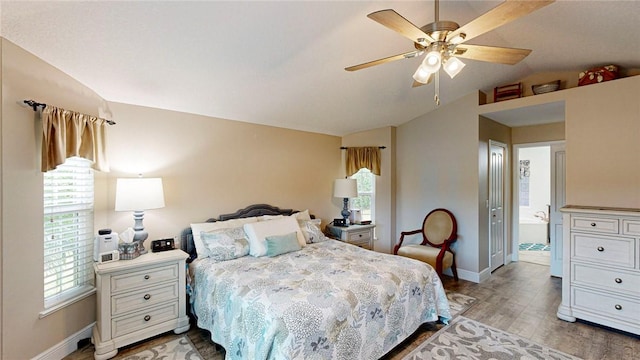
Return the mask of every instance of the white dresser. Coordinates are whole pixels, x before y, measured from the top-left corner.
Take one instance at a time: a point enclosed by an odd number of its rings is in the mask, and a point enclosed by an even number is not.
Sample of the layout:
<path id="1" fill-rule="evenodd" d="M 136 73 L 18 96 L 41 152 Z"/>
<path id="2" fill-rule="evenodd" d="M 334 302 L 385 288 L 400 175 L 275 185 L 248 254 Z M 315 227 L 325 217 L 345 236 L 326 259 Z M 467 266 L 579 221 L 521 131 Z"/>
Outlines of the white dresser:
<path id="1" fill-rule="evenodd" d="M 185 259 L 189 256 L 179 249 L 162 252 L 144 254 L 132 260 L 124 260 L 94 265 L 97 293 L 97 319 L 93 331 L 92 341 L 95 346 L 94 358 L 98 360 L 108 359 L 116 355 L 120 347 L 172 330 L 177 334 L 189 330 L 189 320 L 186 314 L 185 277 Z"/>
<path id="2" fill-rule="evenodd" d="M 567 206 L 562 208 L 564 237 L 562 297 L 562 302 L 556 315 L 561 319 L 572 322 L 577 318 L 636 334 L 640 334 L 640 209 L 619 209 Z"/>

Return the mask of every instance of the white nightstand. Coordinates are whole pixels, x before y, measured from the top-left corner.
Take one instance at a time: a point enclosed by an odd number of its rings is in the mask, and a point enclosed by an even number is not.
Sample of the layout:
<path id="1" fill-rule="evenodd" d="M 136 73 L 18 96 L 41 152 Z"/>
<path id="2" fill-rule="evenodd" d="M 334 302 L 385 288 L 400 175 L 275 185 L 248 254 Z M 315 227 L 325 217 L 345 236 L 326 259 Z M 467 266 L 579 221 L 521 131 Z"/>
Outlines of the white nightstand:
<path id="1" fill-rule="evenodd" d="M 97 300 L 97 319 L 93 331 L 92 341 L 95 347 L 94 358 L 98 360 L 108 359 L 116 355 L 120 347 L 172 330 L 177 334 L 189 330 L 189 319 L 186 314 L 185 275 L 185 260 L 188 256 L 184 251 L 177 249 L 163 252 L 145 254 L 131 260 L 123 260 L 101 264 L 95 263 L 94 268 L 96 276 Z"/>
<path id="2" fill-rule="evenodd" d="M 342 241 L 359 246 L 366 249 L 373 250 L 373 242 L 374 236 L 373 232 L 376 224 L 360 225 L 355 224 L 344 227 L 340 227 L 331 225 L 327 225 L 327 230 L 330 236 Z"/>

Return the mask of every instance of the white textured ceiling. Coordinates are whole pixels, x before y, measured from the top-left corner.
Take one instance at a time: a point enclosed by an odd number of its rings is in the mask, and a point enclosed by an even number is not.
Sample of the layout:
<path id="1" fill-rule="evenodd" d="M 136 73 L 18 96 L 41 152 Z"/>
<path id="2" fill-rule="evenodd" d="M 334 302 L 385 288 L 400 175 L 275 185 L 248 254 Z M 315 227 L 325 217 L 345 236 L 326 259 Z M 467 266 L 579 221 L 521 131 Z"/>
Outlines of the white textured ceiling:
<path id="1" fill-rule="evenodd" d="M 434 109 L 434 85 L 412 88 L 412 75 L 421 59 L 406 59 L 354 72 L 345 72 L 344 67 L 412 50 L 413 44 L 405 38 L 367 18 L 366 14 L 391 7 L 420 27 L 434 20 L 434 1 L 211 1 L 189 2 L 147 1 L 105 1 L 61 2 L 1 1 L 1 35 L 63 71 L 95 91 L 106 100 L 205 115 L 215 117 L 337 135 L 404 123 Z M 469 60 L 465 69 L 453 81 L 445 75 L 440 79 L 440 96 L 444 105 L 478 89 L 489 92 L 495 87 L 539 72 L 568 71 L 612 63 L 628 68 L 640 68 L 640 41 L 638 29 L 640 1 L 579 1 L 561 0 L 473 40 L 468 43 L 533 49 L 532 54 L 515 66 L 493 64 Z M 459 1 L 441 0 L 440 19 L 455 21 L 462 25 L 498 5 L 501 1 Z"/>

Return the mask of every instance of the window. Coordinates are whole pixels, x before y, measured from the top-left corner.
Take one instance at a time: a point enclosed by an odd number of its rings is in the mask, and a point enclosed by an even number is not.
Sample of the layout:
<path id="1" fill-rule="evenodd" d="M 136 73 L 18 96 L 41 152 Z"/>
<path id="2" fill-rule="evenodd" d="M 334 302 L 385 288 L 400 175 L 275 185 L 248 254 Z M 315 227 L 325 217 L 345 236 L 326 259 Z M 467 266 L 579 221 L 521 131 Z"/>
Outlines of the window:
<path id="1" fill-rule="evenodd" d="M 55 308 L 93 291 L 93 238 L 94 176 L 90 167 L 91 161 L 75 157 L 68 159 L 54 170 L 44 173 L 43 187 L 44 191 L 44 297 L 46 309 Z"/>
<path id="2" fill-rule="evenodd" d="M 358 197 L 351 200 L 351 209 L 361 209 L 361 220 L 366 221 L 373 221 L 375 217 L 375 176 L 368 168 L 362 168 L 350 178 L 357 180 L 358 192 Z"/>

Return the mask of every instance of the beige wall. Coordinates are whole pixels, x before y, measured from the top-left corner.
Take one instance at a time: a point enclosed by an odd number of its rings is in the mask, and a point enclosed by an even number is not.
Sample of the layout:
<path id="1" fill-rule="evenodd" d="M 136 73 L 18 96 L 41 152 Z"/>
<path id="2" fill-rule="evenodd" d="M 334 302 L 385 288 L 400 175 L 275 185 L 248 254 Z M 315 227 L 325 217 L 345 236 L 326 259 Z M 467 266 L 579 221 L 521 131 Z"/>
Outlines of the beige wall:
<path id="1" fill-rule="evenodd" d="M 434 208 L 446 208 L 453 212 L 458 222 L 457 261 L 459 277 L 472 280 L 479 271 L 478 218 L 478 175 L 478 141 L 479 137 L 478 114 L 479 95 L 475 93 L 466 96 L 448 105 L 399 126 L 397 130 L 397 227 L 396 238 L 404 231 L 419 229 L 426 214 Z"/>
<path id="2" fill-rule="evenodd" d="M 640 111 L 640 75 L 618 80 L 571 89 L 566 98 L 566 202 L 570 205 L 601 206 L 631 208 L 640 208 Z"/>
<path id="3" fill-rule="evenodd" d="M 523 144 L 541 142 L 560 141 L 565 140 L 565 122 L 559 122 L 557 123 L 543 124 L 539 125 L 516 127 L 512 128 L 511 135 L 511 140 L 513 144 Z"/>
<path id="4" fill-rule="evenodd" d="M 36 114 L 31 108 L 18 105 L 24 99 L 32 99 L 95 115 L 106 105 L 99 96 L 70 77 L 2 38 L 2 115 L 1 119 L 2 137 L 2 252 L 2 359 L 25 359 L 35 356 L 92 323 L 95 317 L 95 296 L 90 297 L 40 319 L 39 314 L 43 309 L 43 230 L 42 175 L 40 171 L 39 152 L 40 135 Z M 101 191 L 98 185 L 96 191 Z"/>
<path id="5" fill-rule="evenodd" d="M 95 228 L 109 227 L 118 232 L 134 224 L 131 213 L 113 211 L 116 178 L 120 176 L 135 176 L 139 173 L 164 178 L 166 208 L 146 212 L 144 224 L 151 239 L 176 236 L 191 223 L 236 210 L 253 203 L 267 203 L 278 206 L 303 210 L 307 208 L 325 221 L 341 211 L 341 203 L 334 203 L 331 191 L 333 180 L 341 174 L 341 139 L 337 137 L 115 103 L 106 103 L 92 91 L 43 61 L 3 39 L 2 44 L 2 105 L 0 130 L 2 150 L 1 174 L 2 288 L 2 359 L 20 359 L 31 358 L 49 350 L 95 321 L 95 295 L 41 319 L 38 314 L 43 310 L 42 193 L 42 176 L 39 170 L 39 132 L 36 113 L 16 103 L 28 98 L 93 115 L 111 114 L 118 125 L 109 127 L 107 132 L 108 152 L 112 173 L 96 173 Z"/>
<path id="6" fill-rule="evenodd" d="M 395 227 L 396 221 L 395 190 L 396 173 L 395 169 L 396 155 L 396 127 L 385 127 L 368 131 L 347 135 L 342 138 L 342 146 L 348 147 L 369 146 L 385 146 L 386 149 L 381 150 L 381 175 L 376 177 L 375 185 L 376 189 L 375 199 L 376 203 L 375 209 L 376 239 L 374 243 L 374 250 L 376 251 L 388 253 L 392 252 L 394 244 L 397 240 Z M 343 161 L 342 176 L 346 173 Z M 343 150 L 343 160 L 345 152 Z"/>
<path id="7" fill-rule="evenodd" d="M 0 152 L 0 249 L 4 248 L 2 247 L 4 234 L 3 229 L 3 210 L 4 206 L 2 206 L 3 202 L 3 191 L 4 187 L 3 184 L 2 155 Z M 3 261 L 3 252 L 0 252 L 0 357 L 2 357 L 3 351 L 2 321 L 3 317 L 2 314 L 3 310 L 1 304 L 3 297 L 2 275 L 3 273 L 2 269 Z M 2 102 L 0 102 L 0 150 L 2 148 L 3 141 L 2 140 L 3 128 L 2 117 Z M 2 55 L 3 43 L 4 43 L 0 37 L 0 70 L 2 69 L 3 59 Z M 3 91 L 2 90 L 3 86 L 0 86 L 0 99 L 3 99 Z M 2 84 L 2 75 L 3 71 L 0 71 L 0 84 Z"/>
<path id="8" fill-rule="evenodd" d="M 146 177 L 163 177 L 166 207 L 145 212 L 144 226 L 149 233 L 149 241 L 153 239 L 178 236 L 181 230 L 193 222 L 198 222 L 257 203 L 266 203 L 284 208 L 307 209 L 326 223 L 341 211 L 341 203 L 333 202 L 332 191 L 333 180 L 340 175 L 341 154 L 339 137 L 219 119 L 196 115 L 117 103 L 109 103 L 114 117 L 119 123 L 108 132 L 109 153 L 112 170 L 108 178 L 109 190 L 107 210 L 109 226 L 117 232 L 133 225 L 132 212 L 113 212 L 115 197 L 115 182 L 117 177 L 134 177 L 141 173 Z"/>
<path id="9" fill-rule="evenodd" d="M 497 141 L 507 145 L 505 156 L 505 191 L 509 191 L 510 185 L 511 173 L 506 170 L 508 166 L 510 170 L 511 149 L 511 141 L 512 129 L 485 117 L 479 116 L 479 147 L 478 151 L 479 175 L 478 208 L 478 222 L 479 270 L 481 271 L 490 267 L 488 255 L 490 251 L 489 232 L 489 210 L 487 207 L 487 201 L 489 198 L 489 140 Z M 508 220 L 511 216 L 510 201 L 505 200 L 505 206 L 504 217 L 506 224 L 510 225 Z M 507 244 L 506 253 L 510 255 L 511 251 L 510 228 L 508 226 L 505 233 L 507 237 Z M 482 254 L 487 254 L 487 256 L 482 256 Z M 507 195 L 504 199 L 508 199 Z"/>

